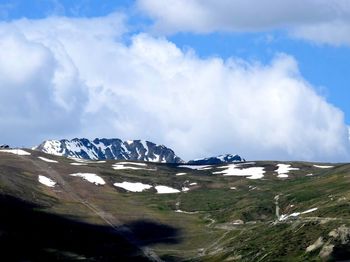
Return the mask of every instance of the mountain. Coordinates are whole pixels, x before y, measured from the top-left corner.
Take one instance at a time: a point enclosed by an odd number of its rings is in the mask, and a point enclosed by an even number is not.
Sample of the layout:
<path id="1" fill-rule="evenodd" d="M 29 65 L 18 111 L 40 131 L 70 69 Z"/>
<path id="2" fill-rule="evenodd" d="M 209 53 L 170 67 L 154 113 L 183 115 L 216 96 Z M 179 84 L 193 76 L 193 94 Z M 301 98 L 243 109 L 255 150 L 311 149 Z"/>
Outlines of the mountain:
<path id="1" fill-rule="evenodd" d="M 199 165 L 212 165 L 225 163 L 244 162 L 245 160 L 238 155 L 226 154 L 225 155 L 221 155 L 214 157 L 204 158 L 192 160 L 188 161 L 188 164 Z"/>
<path id="2" fill-rule="evenodd" d="M 113 159 L 118 160 L 134 160 L 151 162 L 174 163 L 184 163 L 182 159 L 175 155 L 174 151 L 167 147 L 143 140 L 133 140 L 123 141 L 119 139 L 107 139 L 105 138 L 101 139 L 97 138 L 92 141 L 85 138 L 75 138 L 71 140 L 47 140 L 32 149 L 49 154 L 74 158 L 97 160 Z"/>

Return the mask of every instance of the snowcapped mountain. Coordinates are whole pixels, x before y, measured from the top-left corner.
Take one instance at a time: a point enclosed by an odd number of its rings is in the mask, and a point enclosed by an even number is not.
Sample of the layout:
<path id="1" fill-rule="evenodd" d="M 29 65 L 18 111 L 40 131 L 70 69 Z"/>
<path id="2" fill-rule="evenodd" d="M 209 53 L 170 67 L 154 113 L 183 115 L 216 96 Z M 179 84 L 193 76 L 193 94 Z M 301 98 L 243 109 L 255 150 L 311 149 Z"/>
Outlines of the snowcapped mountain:
<path id="1" fill-rule="evenodd" d="M 114 159 L 121 160 L 134 160 L 154 162 L 173 163 L 183 163 L 182 159 L 175 155 L 174 151 L 168 148 L 163 145 L 159 145 L 145 140 L 133 140 L 123 141 L 119 139 L 99 139 L 97 138 L 92 141 L 84 138 L 81 139 L 75 138 L 71 140 L 62 139 L 64 140 L 47 140 L 38 146 L 34 147 L 33 150 L 41 151 L 49 154 L 61 156 L 94 160 Z"/>
<path id="2" fill-rule="evenodd" d="M 239 162 L 246 161 L 238 155 L 226 154 L 225 155 L 221 155 L 214 157 L 204 158 L 192 160 L 188 161 L 188 164 L 205 165 L 209 165 L 226 163 Z"/>

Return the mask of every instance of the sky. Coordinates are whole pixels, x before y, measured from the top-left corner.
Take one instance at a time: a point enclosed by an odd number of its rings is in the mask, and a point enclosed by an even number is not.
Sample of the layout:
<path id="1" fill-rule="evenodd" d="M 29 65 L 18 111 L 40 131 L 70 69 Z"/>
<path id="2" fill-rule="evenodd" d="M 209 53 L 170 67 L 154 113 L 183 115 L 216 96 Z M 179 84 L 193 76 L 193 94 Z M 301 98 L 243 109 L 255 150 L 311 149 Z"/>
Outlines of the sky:
<path id="1" fill-rule="evenodd" d="M 113 137 L 124 139 L 144 139 L 168 146 L 185 160 L 227 153 L 239 154 L 246 159 L 300 160 L 341 162 L 350 160 L 349 124 L 350 120 L 350 4 L 348 0 L 174 0 L 11 0 L 0 0 L 0 143 L 28 147 L 36 145 L 47 139 Z"/>

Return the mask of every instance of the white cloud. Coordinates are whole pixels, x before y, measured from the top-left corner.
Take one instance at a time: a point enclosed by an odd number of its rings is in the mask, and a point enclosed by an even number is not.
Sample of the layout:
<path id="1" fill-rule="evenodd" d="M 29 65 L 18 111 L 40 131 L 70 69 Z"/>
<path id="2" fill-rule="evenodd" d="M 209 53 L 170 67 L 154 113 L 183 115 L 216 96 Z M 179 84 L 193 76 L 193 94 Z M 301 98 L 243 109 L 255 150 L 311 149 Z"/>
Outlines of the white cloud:
<path id="1" fill-rule="evenodd" d="M 72 81 L 69 75 L 71 74 L 70 69 L 63 65 L 64 60 L 56 61 L 55 56 L 52 51 L 40 43 L 35 42 L 28 40 L 21 32 L 3 29 L 0 34 L 0 95 L 1 99 L 0 106 L 1 129 L 0 134 L 1 140 L 11 143 L 15 142 L 20 145 L 25 145 L 31 140 L 40 137 L 38 133 L 45 134 L 49 134 L 57 132 L 63 134 L 67 133 L 67 129 L 74 130 L 79 121 L 74 121 L 74 125 L 70 122 L 72 117 L 76 115 L 77 109 L 81 108 L 84 96 L 79 89 L 83 85 L 78 81 Z M 72 93 L 70 99 L 76 102 L 69 108 L 62 108 L 57 102 L 55 98 L 56 94 L 63 86 L 73 84 L 70 88 Z M 66 78 L 63 83 L 60 78 Z M 61 126 L 64 122 L 65 126 Z M 71 114 L 75 111 L 74 115 Z"/>
<path id="2" fill-rule="evenodd" d="M 155 28 L 158 32 L 167 33 L 172 33 L 182 31 L 200 33 L 209 33 L 215 31 L 249 31 L 253 32 L 278 29 L 284 29 L 291 31 L 292 35 L 298 37 L 317 42 L 337 45 L 342 44 L 350 45 L 349 30 L 350 32 L 350 2 L 346 0 L 286 0 L 282 1 L 278 0 L 263 0 L 261 1 L 249 0 L 172 0 L 168 1 L 156 0 L 137 0 L 137 6 L 139 10 L 154 19 L 155 23 Z"/>
<path id="3" fill-rule="evenodd" d="M 346 45 L 350 46 L 350 21 L 345 22 L 341 21 L 331 21 L 333 22 L 314 24 L 310 25 L 306 25 L 298 27 L 290 31 L 290 35 L 294 37 L 303 39 L 318 43 L 331 45 L 338 46 Z"/>
<path id="4" fill-rule="evenodd" d="M 7 31 L 16 31 L 15 42 L 10 42 L 0 56 L 1 95 L 7 97 L 4 106 L 0 106 L 1 124 L 9 128 L 0 130 L 0 137 L 14 141 L 22 135 L 29 141 L 37 143 L 37 139 L 58 138 L 67 134 L 92 137 L 144 138 L 170 146 L 181 156 L 187 159 L 223 153 L 238 153 L 249 159 L 346 160 L 349 156 L 348 130 L 344 122 L 343 113 L 315 92 L 312 86 L 303 79 L 299 72 L 297 63 L 291 56 L 280 54 L 267 65 L 234 59 L 225 61 L 219 58 L 200 59 L 193 51 L 184 52 L 165 38 L 156 38 L 146 34 L 137 34 L 132 36 L 130 44 L 126 44 L 123 38 L 123 18 L 117 14 L 102 18 L 85 19 L 51 18 L 35 21 L 23 20 L 0 24 L 0 36 L 8 37 Z M 8 112 L 8 106 L 15 111 L 3 118 Z"/>

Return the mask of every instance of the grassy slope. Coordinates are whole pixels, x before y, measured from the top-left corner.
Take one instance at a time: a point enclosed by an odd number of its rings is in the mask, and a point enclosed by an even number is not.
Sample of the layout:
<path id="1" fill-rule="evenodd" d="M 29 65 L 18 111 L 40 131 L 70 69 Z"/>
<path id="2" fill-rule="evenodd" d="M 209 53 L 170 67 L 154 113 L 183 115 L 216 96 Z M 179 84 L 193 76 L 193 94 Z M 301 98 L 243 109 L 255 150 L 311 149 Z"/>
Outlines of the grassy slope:
<path id="1" fill-rule="evenodd" d="M 336 238 L 328 237 L 329 232 L 343 225 L 350 226 L 350 206 L 348 200 L 350 196 L 350 165 L 339 165 L 331 169 L 316 168 L 310 163 L 297 162 L 291 164 L 301 170 L 291 172 L 289 179 L 279 179 L 274 172 L 277 162 L 257 162 L 255 166 L 264 166 L 267 172 L 262 180 L 252 180 L 240 177 L 227 177 L 211 174 L 217 169 L 200 171 L 179 168 L 171 165 L 149 164 L 149 168 L 157 169 L 156 171 L 134 170 L 112 170 L 111 165 L 117 161 L 103 163 L 91 163 L 86 166 L 71 166 L 72 160 L 59 157 L 45 156 L 59 161 L 59 163 L 47 163 L 37 158 L 42 153 L 32 152 L 32 156 L 17 156 L 0 152 L 0 191 L 2 195 L 9 195 L 39 206 L 32 209 L 83 223 L 110 227 L 110 223 L 118 228 L 126 226 L 132 230 L 138 244 L 149 247 L 165 260 L 221 261 L 313 261 L 321 260 L 319 254 L 322 246 L 309 253 L 305 252 L 306 248 L 312 244 L 321 236 L 326 244 L 335 244 L 334 253 L 325 259 L 333 260 L 348 258 L 348 246 Z M 155 185 L 166 185 L 180 189 L 192 182 L 198 182 L 188 193 L 156 195 L 153 189 L 142 193 L 132 193 L 113 187 L 113 183 L 122 181 L 139 182 Z M 280 214 L 289 214 L 317 207 L 317 211 L 302 215 L 295 219 L 280 222 L 276 222 L 274 197 L 279 194 Z M 97 186 L 68 175 L 76 172 L 86 172 L 95 173 L 103 177 L 107 184 L 103 186 Z M 37 182 L 37 175 L 45 175 L 56 180 L 59 184 L 53 190 Z M 76 256 L 83 254 L 86 259 L 96 259 L 96 254 L 90 255 L 81 251 L 74 250 Z M 154 230 L 151 232 L 137 227 L 141 222 Z M 235 220 L 242 220 L 245 224 L 235 225 Z M 175 176 L 179 172 L 187 172 L 186 176 Z M 177 208 L 190 213 L 175 213 Z M 305 176 L 311 172 L 314 176 Z M 236 190 L 229 189 L 236 186 Z"/>

